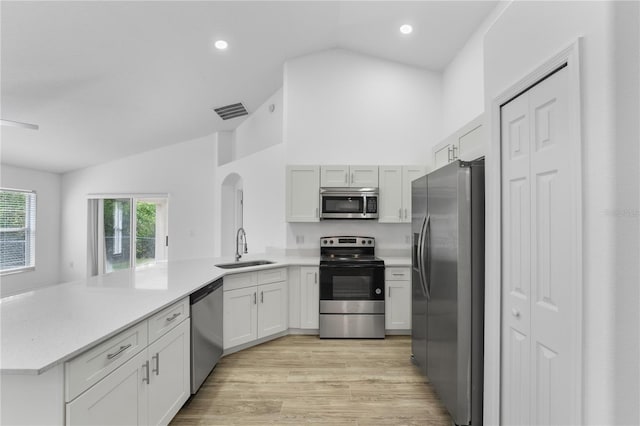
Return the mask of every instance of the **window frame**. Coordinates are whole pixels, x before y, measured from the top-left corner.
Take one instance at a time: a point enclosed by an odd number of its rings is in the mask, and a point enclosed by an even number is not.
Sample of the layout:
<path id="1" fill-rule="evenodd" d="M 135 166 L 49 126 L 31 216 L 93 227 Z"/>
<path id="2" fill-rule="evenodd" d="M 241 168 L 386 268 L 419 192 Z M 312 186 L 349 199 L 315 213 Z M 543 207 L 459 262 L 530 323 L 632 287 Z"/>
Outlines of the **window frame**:
<path id="1" fill-rule="evenodd" d="M 0 269 L 0 277 L 10 275 L 34 271 L 36 270 L 37 222 L 37 210 L 38 206 L 37 197 L 37 192 L 34 190 L 0 187 L 0 192 L 7 192 L 27 194 L 25 210 L 25 227 L 17 228 L 4 228 L 0 227 L 0 233 L 7 232 L 15 232 L 21 230 L 25 230 L 25 248 L 24 252 L 25 266 L 16 267 L 5 269 Z"/>
<path id="2" fill-rule="evenodd" d="M 168 258 L 168 225 L 169 205 L 170 197 L 168 193 L 102 193 L 100 194 L 88 194 L 87 199 L 89 202 L 94 201 L 98 201 L 96 223 L 97 229 L 93 229 L 90 224 L 88 231 L 89 233 L 97 231 L 95 236 L 97 244 L 96 249 L 96 259 L 97 263 L 94 269 L 89 254 L 87 261 L 88 265 L 87 270 L 87 276 L 98 275 L 112 272 L 114 271 L 106 272 L 106 255 L 103 242 L 105 237 L 104 234 L 104 200 L 108 199 L 117 200 L 127 200 L 130 204 L 130 231 L 129 240 L 130 246 L 129 267 L 122 269 L 135 270 L 146 266 L 136 264 L 137 225 L 136 206 L 139 201 L 163 202 L 165 210 L 163 220 L 163 230 L 165 243 L 163 244 L 164 250 L 163 256 L 165 262 Z"/>

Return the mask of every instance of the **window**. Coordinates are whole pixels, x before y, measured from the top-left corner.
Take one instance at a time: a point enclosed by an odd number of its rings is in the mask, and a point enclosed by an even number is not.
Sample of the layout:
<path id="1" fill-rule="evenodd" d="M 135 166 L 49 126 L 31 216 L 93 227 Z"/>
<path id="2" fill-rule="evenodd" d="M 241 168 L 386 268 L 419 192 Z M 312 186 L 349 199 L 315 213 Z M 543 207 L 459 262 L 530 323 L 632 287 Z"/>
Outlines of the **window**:
<path id="1" fill-rule="evenodd" d="M 98 197 L 89 200 L 89 225 L 90 229 L 88 247 L 90 276 L 133 267 L 137 268 L 167 259 L 167 209 L 168 201 L 166 196 L 156 196 L 126 195 L 115 197 Z"/>
<path id="2" fill-rule="evenodd" d="M 9 189 L 0 189 L 0 273 L 5 274 L 35 269 L 35 246 L 36 224 L 36 194 L 32 191 Z"/>

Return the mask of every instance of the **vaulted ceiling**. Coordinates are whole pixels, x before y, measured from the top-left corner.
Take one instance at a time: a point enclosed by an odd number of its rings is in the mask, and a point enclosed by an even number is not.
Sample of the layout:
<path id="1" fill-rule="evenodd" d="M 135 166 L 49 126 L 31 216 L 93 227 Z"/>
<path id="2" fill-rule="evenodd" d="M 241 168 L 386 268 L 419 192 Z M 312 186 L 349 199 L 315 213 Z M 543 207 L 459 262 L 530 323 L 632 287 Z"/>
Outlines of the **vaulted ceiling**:
<path id="1" fill-rule="evenodd" d="M 242 101 L 251 113 L 282 85 L 282 66 L 287 59 L 331 48 L 341 48 L 430 70 L 443 70 L 486 16 L 497 5 L 495 1 L 221 1 L 42 2 L 2 1 L 0 5 L 1 33 L 1 119 L 38 124 L 39 130 L 1 126 L 1 163 L 56 172 L 65 172 L 237 127 L 243 119 L 221 120 L 211 108 Z M 219 38 L 229 42 L 228 50 L 218 51 L 212 45 Z M 397 30 L 404 23 L 412 24 L 414 32 L 406 37 Z"/>

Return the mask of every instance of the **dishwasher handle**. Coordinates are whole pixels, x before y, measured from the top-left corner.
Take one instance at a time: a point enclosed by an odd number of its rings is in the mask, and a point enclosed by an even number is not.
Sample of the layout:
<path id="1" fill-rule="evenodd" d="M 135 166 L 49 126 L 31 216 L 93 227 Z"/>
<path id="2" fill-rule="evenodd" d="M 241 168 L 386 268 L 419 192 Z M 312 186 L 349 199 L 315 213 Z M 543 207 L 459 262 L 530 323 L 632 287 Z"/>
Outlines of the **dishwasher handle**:
<path id="1" fill-rule="evenodd" d="M 204 287 L 198 290 L 190 295 L 190 304 L 192 305 L 198 302 L 205 297 L 215 291 L 221 288 L 223 284 L 223 280 L 224 279 L 220 278 L 208 284 Z"/>

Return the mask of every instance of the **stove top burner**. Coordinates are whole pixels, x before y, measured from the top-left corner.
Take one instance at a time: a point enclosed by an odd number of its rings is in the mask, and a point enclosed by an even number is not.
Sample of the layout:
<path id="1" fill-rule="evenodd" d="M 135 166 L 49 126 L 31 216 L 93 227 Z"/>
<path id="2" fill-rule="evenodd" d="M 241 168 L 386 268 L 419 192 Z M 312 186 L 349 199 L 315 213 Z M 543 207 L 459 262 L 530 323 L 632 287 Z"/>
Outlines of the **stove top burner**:
<path id="1" fill-rule="evenodd" d="M 374 239 L 370 237 L 350 237 L 343 236 L 339 237 L 325 237 L 321 238 L 320 251 L 320 265 L 346 265 L 344 266 L 355 265 L 363 266 L 372 265 L 384 265 L 384 260 L 375 257 Z"/>

